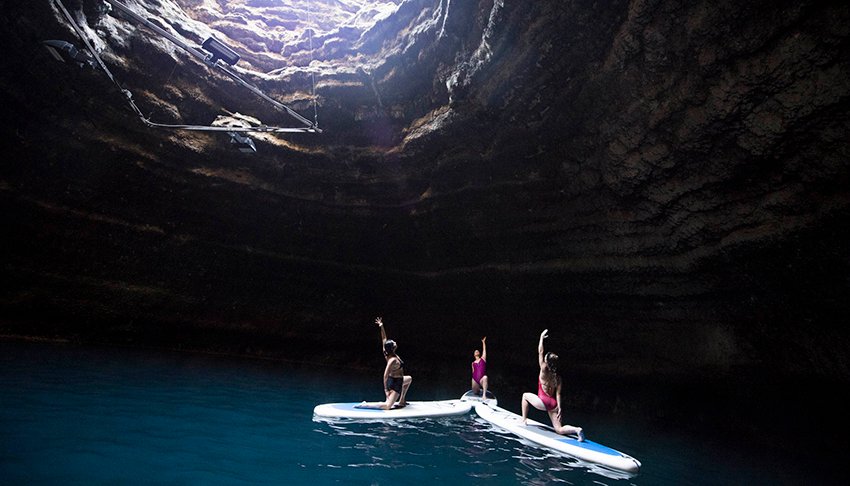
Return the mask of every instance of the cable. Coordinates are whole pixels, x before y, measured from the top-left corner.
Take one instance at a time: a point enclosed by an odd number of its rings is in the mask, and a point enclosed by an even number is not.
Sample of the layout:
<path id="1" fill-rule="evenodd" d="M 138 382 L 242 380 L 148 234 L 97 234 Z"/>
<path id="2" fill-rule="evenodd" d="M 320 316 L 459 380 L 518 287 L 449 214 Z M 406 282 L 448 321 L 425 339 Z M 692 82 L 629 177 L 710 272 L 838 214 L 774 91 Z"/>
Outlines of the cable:
<path id="1" fill-rule="evenodd" d="M 313 42 L 313 34 L 314 32 L 312 14 L 312 9 L 308 1 L 308 11 L 309 35 L 309 45 L 311 57 L 311 61 L 308 66 L 311 74 L 312 88 L 311 96 L 313 101 L 314 121 L 314 126 L 318 128 L 318 121 L 317 104 L 316 91 L 315 72 L 312 67 L 313 61 L 315 60 Z"/>
<path id="2" fill-rule="evenodd" d="M 103 61 L 73 17 L 60 0 L 54 0 L 63 14 L 69 22 L 77 34 L 81 39 L 98 64 L 108 77 L 118 88 L 125 96 L 130 106 L 145 123 L 149 123 L 148 122 L 141 110 L 137 106 L 132 98 L 132 93 L 120 84 Z"/>
<path id="3" fill-rule="evenodd" d="M 121 3 L 111 0 L 106 1 L 139 22 L 165 37 L 194 56 L 202 60 L 206 65 L 215 67 L 221 70 L 234 80 L 270 103 L 278 109 L 287 113 L 308 126 L 304 128 L 293 128 L 270 126 L 263 125 L 254 127 L 220 127 L 209 125 L 197 125 L 167 124 L 154 122 L 144 115 L 133 99 L 131 92 L 120 84 L 99 55 L 71 14 L 60 0 L 53 0 L 96 61 L 100 67 L 125 97 L 129 105 L 145 125 L 150 127 L 181 130 L 220 132 L 250 132 L 273 133 L 322 133 L 317 125 L 302 116 L 284 104 L 277 101 L 267 95 L 258 88 L 243 79 L 235 73 L 221 65 L 218 61 L 210 62 L 209 57 L 201 52 L 187 45 L 163 29 L 137 14 Z"/>
<path id="4" fill-rule="evenodd" d="M 110 4 L 117 8 L 129 16 L 134 20 L 142 24 L 170 41 L 199 59 L 207 65 L 221 70 L 235 81 L 270 103 L 278 109 L 287 113 L 310 128 L 320 132 L 314 124 L 284 104 L 268 96 L 258 88 L 245 80 L 237 74 L 224 66 L 217 60 L 211 62 L 209 56 L 183 42 L 172 34 L 150 21 L 139 15 L 127 6 L 115 0 L 105 0 Z"/>

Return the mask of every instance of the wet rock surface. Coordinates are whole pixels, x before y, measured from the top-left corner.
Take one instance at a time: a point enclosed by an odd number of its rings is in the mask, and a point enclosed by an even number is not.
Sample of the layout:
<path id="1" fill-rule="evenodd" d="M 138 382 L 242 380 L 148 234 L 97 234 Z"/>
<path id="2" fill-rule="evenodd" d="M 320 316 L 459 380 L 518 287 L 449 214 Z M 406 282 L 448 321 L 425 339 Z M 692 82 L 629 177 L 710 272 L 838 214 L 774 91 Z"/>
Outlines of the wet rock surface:
<path id="1" fill-rule="evenodd" d="M 850 7 L 829 2 L 614 2 L 386 1 L 363 11 L 359 2 L 162 1 L 127 4 L 193 46 L 214 34 L 242 55 L 236 70 L 313 121 L 313 99 L 323 134 L 257 135 L 257 154 L 235 153 L 222 135 L 149 129 L 141 123 L 103 73 L 55 63 L 39 42 L 48 38 L 79 42 L 50 2 L 20 2 L 6 6 L 1 20 L 4 160 L 0 174 L 0 202 L 4 216 L 0 327 L 4 333 L 226 352 L 374 367 L 377 314 L 417 362 L 467 373 L 467 356 L 483 334 L 504 368 L 533 363 L 538 332 L 549 327 L 552 348 L 569 357 L 573 374 L 623 379 L 748 376 L 809 377 L 846 382 L 850 374 L 847 352 L 850 117 Z M 93 2 L 67 2 L 110 67 L 152 121 L 207 124 L 226 110 L 254 116 L 271 125 L 294 122 L 157 36 Z"/>

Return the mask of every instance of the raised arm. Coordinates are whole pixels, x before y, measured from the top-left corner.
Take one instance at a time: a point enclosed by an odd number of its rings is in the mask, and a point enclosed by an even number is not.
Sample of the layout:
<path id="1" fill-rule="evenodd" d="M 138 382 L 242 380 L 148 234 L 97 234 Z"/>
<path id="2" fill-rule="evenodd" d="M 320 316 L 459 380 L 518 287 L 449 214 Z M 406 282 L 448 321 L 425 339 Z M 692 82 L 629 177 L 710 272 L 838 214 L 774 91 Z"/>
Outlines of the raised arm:
<path id="1" fill-rule="evenodd" d="M 377 317 L 375 321 L 378 326 L 380 329 L 382 341 L 382 349 L 387 340 L 385 329 L 384 330 L 382 319 L 381 317 Z"/>
<path id="2" fill-rule="evenodd" d="M 538 350 L 538 356 L 539 366 L 542 368 L 544 364 L 544 347 L 543 343 L 544 339 L 548 337 L 548 328 L 541 333 L 539 341 Z"/>
<path id="3" fill-rule="evenodd" d="M 486 341 L 486 337 L 487 336 L 483 337 L 481 341 L 482 343 L 482 354 L 481 359 L 485 361 L 486 363 L 487 359 Z"/>

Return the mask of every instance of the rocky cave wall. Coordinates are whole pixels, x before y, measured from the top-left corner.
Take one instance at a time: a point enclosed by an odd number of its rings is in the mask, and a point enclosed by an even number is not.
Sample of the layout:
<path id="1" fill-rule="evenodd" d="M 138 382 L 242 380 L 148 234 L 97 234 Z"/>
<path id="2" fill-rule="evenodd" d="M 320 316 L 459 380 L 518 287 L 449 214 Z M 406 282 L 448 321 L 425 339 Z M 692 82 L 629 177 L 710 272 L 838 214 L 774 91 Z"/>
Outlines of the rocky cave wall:
<path id="1" fill-rule="evenodd" d="M 830 2 L 767 2 L 587 1 L 533 2 L 414 0 L 389 2 L 335 27 L 340 2 L 313 2 L 313 12 L 268 2 L 161 1 L 127 3 L 193 44 L 213 33 L 243 54 L 238 70 L 312 120 L 313 90 L 323 134 L 257 135 L 258 153 L 240 154 L 218 135 L 152 130 L 139 123 L 103 74 L 54 63 L 39 43 L 46 38 L 76 39 L 49 2 L 21 2 L 5 7 L 0 33 L 6 52 L 2 70 L 4 159 L 0 187 L 4 219 L 0 323 L 4 333 L 211 350 L 370 365 L 363 352 L 375 345 L 374 315 L 384 315 L 392 334 L 415 354 L 461 362 L 484 334 L 504 364 L 526 362 L 541 328 L 549 327 L 553 343 L 584 372 L 643 376 L 725 372 L 745 368 L 847 379 L 848 255 L 848 95 L 850 91 L 850 7 Z M 205 123 L 225 108 L 275 123 L 287 119 L 160 39 L 90 1 L 66 2 L 97 39 L 105 60 L 153 119 Z"/>

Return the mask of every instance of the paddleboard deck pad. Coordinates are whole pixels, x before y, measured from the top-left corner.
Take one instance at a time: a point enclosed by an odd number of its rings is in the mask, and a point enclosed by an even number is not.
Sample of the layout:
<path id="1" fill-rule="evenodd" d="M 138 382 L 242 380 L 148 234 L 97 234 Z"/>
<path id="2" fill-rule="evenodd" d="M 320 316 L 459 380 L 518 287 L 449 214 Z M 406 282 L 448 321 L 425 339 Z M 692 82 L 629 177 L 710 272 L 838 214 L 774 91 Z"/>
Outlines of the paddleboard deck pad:
<path id="1" fill-rule="evenodd" d="M 369 408 L 360 408 L 361 402 L 343 403 L 331 403 L 318 405 L 314 409 L 314 416 L 329 419 L 367 419 L 378 420 L 439 417 L 462 415 L 470 412 L 473 403 L 456 400 L 430 401 L 411 401 L 404 407 L 388 410 Z"/>
<path id="2" fill-rule="evenodd" d="M 641 464 L 638 460 L 628 455 L 598 443 L 589 440 L 579 441 L 574 436 L 566 436 L 557 434 L 552 427 L 530 419 L 523 425 L 521 416 L 501 408 L 489 406 L 483 403 L 479 403 L 475 405 L 476 414 L 486 421 L 518 436 L 541 446 L 561 452 L 578 459 L 628 473 L 635 474 L 639 472 Z"/>
<path id="3" fill-rule="evenodd" d="M 493 393 L 488 390 L 486 394 L 486 397 L 482 397 L 480 394 L 476 394 L 473 390 L 469 390 L 460 397 L 460 401 L 468 401 L 473 402 L 486 403 L 494 407 L 498 405 L 497 399 Z"/>

